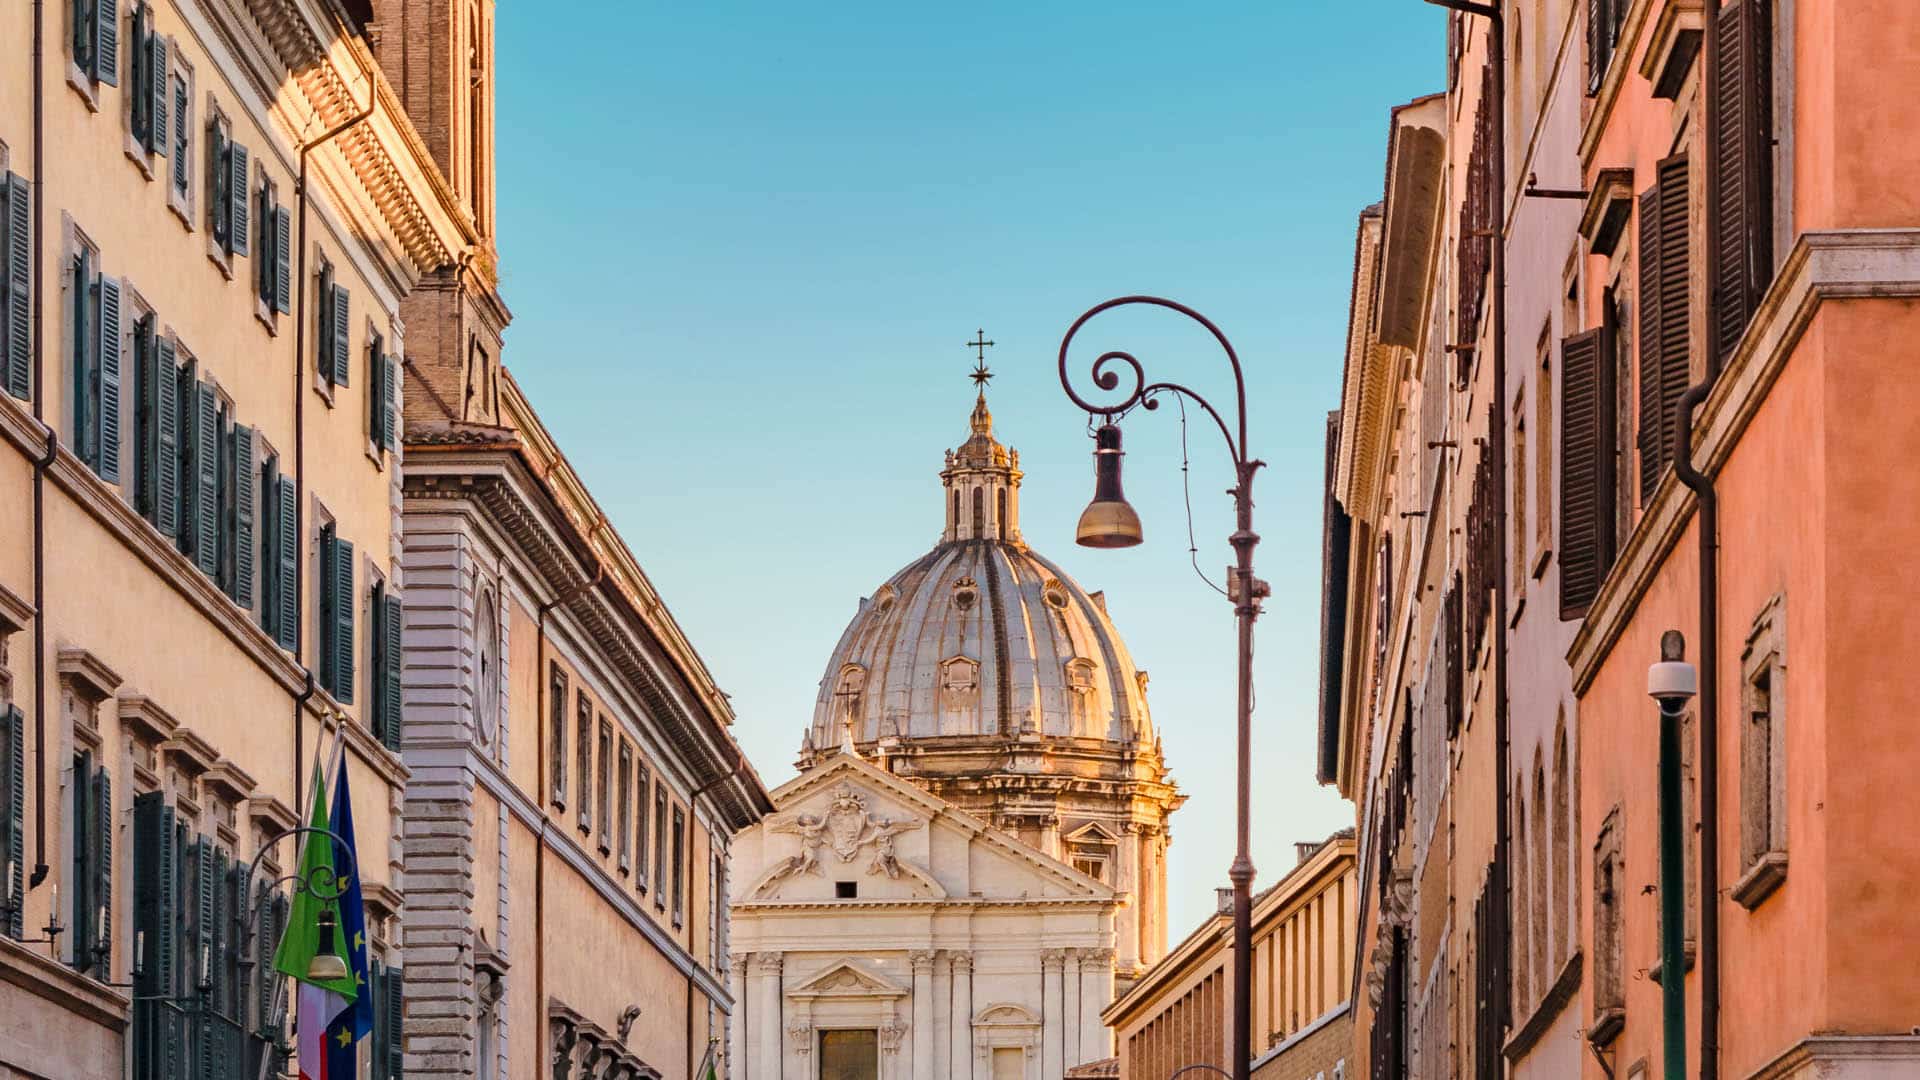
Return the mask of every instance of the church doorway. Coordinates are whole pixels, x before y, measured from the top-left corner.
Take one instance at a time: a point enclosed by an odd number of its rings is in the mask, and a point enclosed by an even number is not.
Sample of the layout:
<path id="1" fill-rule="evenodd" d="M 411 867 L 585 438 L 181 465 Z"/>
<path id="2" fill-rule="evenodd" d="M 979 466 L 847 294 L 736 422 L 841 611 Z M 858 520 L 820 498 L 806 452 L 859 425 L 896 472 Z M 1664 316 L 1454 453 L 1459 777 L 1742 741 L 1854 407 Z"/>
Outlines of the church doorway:
<path id="1" fill-rule="evenodd" d="M 877 1030 L 873 1029 L 823 1030 L 819 1035 L 820 1080 L 878 1080 L 879 1074 Z"/>
<path id="2" fill-rule="evenodd" d="M 1025 1051 L 1019 1048 L 1000 1047 L 992 1050 L 992 1080 L 1024 1080 L 1025 1074 L 1024 1061 Z"/>

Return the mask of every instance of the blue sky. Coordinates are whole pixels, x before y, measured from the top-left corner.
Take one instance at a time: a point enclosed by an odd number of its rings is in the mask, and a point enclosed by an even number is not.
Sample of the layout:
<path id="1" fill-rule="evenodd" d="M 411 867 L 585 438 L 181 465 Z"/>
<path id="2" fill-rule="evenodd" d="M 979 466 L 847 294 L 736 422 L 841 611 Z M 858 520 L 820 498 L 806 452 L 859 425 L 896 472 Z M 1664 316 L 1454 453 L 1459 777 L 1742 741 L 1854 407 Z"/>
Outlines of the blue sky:
<path id="1" fill-rule="evenodd" d="M 859 600 L 938 538 L 941 451 L 962 441 L 972 397 L 966 339 L 986 328 L 997 434 L 1023 453 L 1025 537 L 1108 601 L 1138 663 L 1152 673 L 1151 705 L 1174 773 L 1191 797 L 1172 824 L 1172 940 L 1208 913 L 1232 855 L 1234 629 L 1230 608 L 1188 566 L 1179 415 L 1171 408 L 1129 417 L 1127 485 L 1149 532 L 1144 546 L 1115 554 L 1075 548 L 1071 528 L 1091 489 L 1085 419 L 1062 394 L 1053 364 L 1062 332 L 1081 311 L 1110 296 L 1146 291 L 1179 299 L 1210 315 L 1234 341 L 1248 370 L 1253 450 L 1270 464 L 1257 481 L 1258 569 L 1275 590 L 1257 636 L 1255 859 L 1264 885 L 1293 865 L 1293 845 L 1352 822 L 1352 808 L 1313 781 L 1323 420 L 1337 399 L 1357 212 L 1380 197 L 1388 108 L 1442 85 L 1443 20 L 1417 0 L 1209 4 L 676 5 L 583 0 L 572 5 L 503 3 L 498 8 L 499 237 L 511 309 L 505 359 L 736 704 L 739 736 L 770 787 L 787 779 L 828 654 Z M 1185 382 L 1230 408 L 1228 365 L 1203 334 L 1168 315 L 1113 314 L 1088 327 L 1075 376 L 1105 347 L 1130 348 L 1156 377 Z M 1193 509 L 1202 565 L 1215 577 L 1229 558 L 1231 469 L 1216 432 L 1190 428 Z"/>

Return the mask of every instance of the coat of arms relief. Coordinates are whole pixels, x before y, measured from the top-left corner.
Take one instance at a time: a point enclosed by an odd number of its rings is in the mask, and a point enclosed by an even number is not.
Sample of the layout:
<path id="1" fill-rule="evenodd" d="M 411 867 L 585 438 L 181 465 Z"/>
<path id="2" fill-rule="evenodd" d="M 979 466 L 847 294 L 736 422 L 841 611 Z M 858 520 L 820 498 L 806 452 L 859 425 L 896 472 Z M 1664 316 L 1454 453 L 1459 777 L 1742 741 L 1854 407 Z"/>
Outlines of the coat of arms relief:
<path id="1" fill-rule="evenodd" d="M 822 849 L 830 850 L 842 863 L 852 862 L 869 844 L 874 850 L 865 872 L 899 878 L 901 870 L 894 848 L 894 837 L 921 824 L 917 820 L 880 818 L 869 811 L 865 797 L 850 785 L 842 783 L 833 790 L 829 807 L 824 815 L 801 811 L 770 823 L 770 830 L 800 837 L 801 852 L 789 857 L 768 879 L 768 883 L 803 873 L 821 874 L 820 862 Z"/>

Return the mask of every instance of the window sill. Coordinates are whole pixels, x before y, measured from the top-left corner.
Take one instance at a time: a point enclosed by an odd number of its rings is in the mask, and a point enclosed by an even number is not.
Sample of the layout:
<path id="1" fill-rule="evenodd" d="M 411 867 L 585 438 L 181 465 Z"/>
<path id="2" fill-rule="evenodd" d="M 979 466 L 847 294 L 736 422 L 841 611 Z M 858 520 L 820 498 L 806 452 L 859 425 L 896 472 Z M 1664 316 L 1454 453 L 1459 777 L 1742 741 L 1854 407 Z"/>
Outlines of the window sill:
<path id="1" fill-rule="evenodd" d="M 1545 1035 L 1554 1022 L 1577 996 L 1581 978 L 1583 955 L 1576 950 L 1565 963 L 1553 983 L 1533 1010 L 1517 1027 L 1503 1049 L 1504 1056 L 1510 1061 L 1516 1061 L 1531 1051 Z"/>
<path id="2" fill-rule="evenodd" d="M 123 132 L 124 141 L 123 150 L 126 157 L 139 171 L 147 182 L 151 183 L 156 178 L 152 152 L 139 142 L 131 132 Z"/>
<path id="3" fill-rule="evenodd" d="M 64 1007 L 79 1015 L 114 1031 L 123 1031 L 129 1023 L 131 998 L 42 954 L 38 949 L 0 936 L 0 981 L 12 984 L 35 996 Z"/>
<path id="4" fill-rule="evenodd" d="M 1593 1023 L 1588 1029 L 1585 1036 L 1590 1045 L 1596 1048 L 1604 1048 L 1612 1043 L 1624 1029 L 1626 1019 L 1624 1007 L 1615 1006 L 1597 1011 Z"/>
<path id="5" fill-rule="evenodd" d="M 255 296 L 254 301 L 254 313 L 256 318 L 264 327 L 270 335 L 277 337 L 278 333 L 277 319 L 273 309 L 268 303 Z"/>
<path id="6" fill-rule="evenodd" d="M 1693 939 L 1688 938 L 1683 941 L 1682 954 L 1682 974 L 1690 973 L 1695 968 L 1696 947 Z M 1649 968 L 1649 979 L 1656 985 L 1662 985 L 1663 963 L 1657 962 Z"/>
<path id="7" fill-rule="evenodd" d="M 169 210 L 177 217 L 185 231 L 190 233 L 194 231 L 193 209 L 188 198 L 180 194 L 178 190 L 169 183 L 167 201 Z"/>
<path id="8" fill-rule="evenodd" d="M 1753 911 L 1783 883 L 1787 873 L 1788 860 L 1787 853 L 1782 850 L 1774 850 L 1760 857 L 1736 882 L 1730 890 L 1731 897 L 1744 908 Z"/>
<path id="9" fill-rule="evenodd" d="M 234 278 L 233 256 L 224 249 L 210 230 L 207 241 L 207 255 L 209 259 L 217 268 L 226 280 L 230 281 Z"/>
<path id="10" fill-rule="evenodd" d="M 92 79 L 69 58 L 66 67 L 67 84 L 78 94 L 85 103 L 90 112 L 97 114 L 100 110 L 97 88 Z"/>
<path id="11" fill-rule="evenodd" d="M 1534 558 L 1530 573 L 1531 578 L 1538 580 L 1543 579 L 1547 568 L 1551 560 L 1552 552 L 1550 547 L 1543 546 Z"/>
<path id="12" fill-rule="evenodd" d="M 323 377 L 316 371 L 313 376 L 311 385 L 314 393 L 325 405 L 330 410 L 336 407 L 337 387 Z"/>

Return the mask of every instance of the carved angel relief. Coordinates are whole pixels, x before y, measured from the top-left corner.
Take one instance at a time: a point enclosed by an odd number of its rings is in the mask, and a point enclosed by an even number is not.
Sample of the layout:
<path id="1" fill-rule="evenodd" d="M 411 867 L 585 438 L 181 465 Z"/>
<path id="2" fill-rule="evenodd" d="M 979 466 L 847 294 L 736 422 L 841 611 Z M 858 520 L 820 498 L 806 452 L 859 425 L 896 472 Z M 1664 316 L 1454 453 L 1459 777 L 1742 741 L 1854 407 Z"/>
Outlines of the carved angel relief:
<path id="1" fill-rule="evenodd" d="M 897 820 L 874 816 L 867 808 L 865 797 L 843 782 L 833 790 L 831 807 L 824 817 L 802 811 L 771 824 L 771 831 L 800 836 L 801 852 L 787 859 L 770 878 L 769 882 L 804 873 L 821 873 L 819 863 L 821 847 L 829 847 L 842 863 L 852 862 L 867 845 L 873 845 L 873 855 L 866 869 L 867 874 L 885 873 L 889 878 L 898 878 L 901 872 L 894 848 L 894 836 L 920 824 L 912 819 Z"/>

